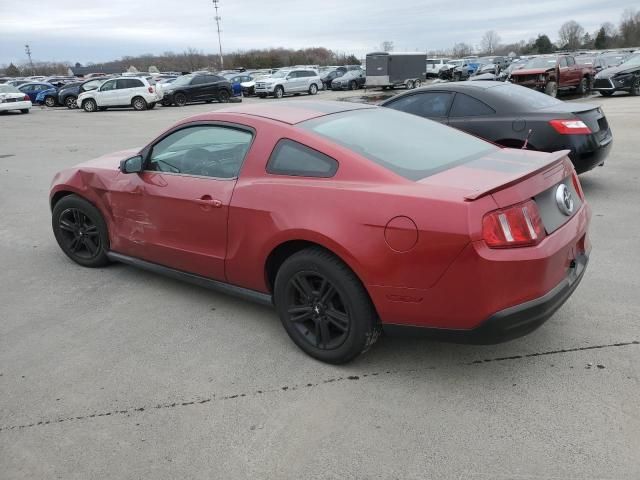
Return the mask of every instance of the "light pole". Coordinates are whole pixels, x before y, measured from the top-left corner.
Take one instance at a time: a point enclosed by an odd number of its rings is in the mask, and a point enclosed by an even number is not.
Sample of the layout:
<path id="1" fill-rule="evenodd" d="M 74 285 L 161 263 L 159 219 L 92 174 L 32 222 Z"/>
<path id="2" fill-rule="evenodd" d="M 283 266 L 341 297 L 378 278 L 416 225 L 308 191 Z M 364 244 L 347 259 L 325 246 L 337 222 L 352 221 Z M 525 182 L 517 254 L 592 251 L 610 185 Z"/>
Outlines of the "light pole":
<path id="1" fill-rule="evenodd" d="M 212 0 L 215 10 L 216 14 L 215 17 L 217 28 L 219 47 L 220 68 L 222 71 L 223 67 L 223 57 L 222 52 L 221 39 L 220 22 L 221 18 L 218 14 L 219 2 L 221 0 Z"/>
<path id="2" fill-rule="evenodd" d="M 32 75 L 35 75 L 35 70 L 34 65 L 32 59 L 31 50 L 29 44 L 25 45 L 25 53 L 26 53 L 28 57 Z"/>

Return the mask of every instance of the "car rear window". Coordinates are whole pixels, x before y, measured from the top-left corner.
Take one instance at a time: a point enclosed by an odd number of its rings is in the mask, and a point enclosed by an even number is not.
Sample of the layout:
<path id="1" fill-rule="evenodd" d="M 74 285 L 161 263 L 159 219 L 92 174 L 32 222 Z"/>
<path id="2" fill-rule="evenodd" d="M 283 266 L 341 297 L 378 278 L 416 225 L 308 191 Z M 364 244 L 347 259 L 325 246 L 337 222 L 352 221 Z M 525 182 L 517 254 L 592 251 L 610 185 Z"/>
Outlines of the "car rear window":
<path id="1" fill-rule="evenodd" d="M 483 140 L 433 121 L 409 114 L 386 108 L 373 108 L 344 112 L 325 116 L 303 122 L 300 126 L 347 148 L 407 179 L 416 181 L 452 167 L 480 157 L 499 148 Z"/>
<path id="2" fill-rule="evenodd" d="M 491 93 L 500 95 L 504 97 L 508 100 L 521 111 L 526 111 L 550 107 L 557 105 L 563 104 L 564 102 L 545 94 L 529 88 L 509 83 L 505 83 L 491 88 Z"/>

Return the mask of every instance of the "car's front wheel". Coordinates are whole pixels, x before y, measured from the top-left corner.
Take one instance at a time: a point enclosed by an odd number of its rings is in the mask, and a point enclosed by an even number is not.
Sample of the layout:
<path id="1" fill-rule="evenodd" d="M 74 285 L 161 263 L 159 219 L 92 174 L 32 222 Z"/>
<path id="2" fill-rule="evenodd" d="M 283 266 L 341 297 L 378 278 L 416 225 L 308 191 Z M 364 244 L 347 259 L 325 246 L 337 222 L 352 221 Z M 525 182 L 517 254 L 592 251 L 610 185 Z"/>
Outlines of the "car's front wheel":
<path id="1" fill-rule="evenodd" d="M 554 98 L 556 98 L 558 93 L 557 86 L 556 82 L 548 82 L 545 86 L 544 90 L 546 94 Z"/>
<path id="2" fill-rule="evenodd" d="M 174 96 L 174 102 L 176 106 L 181 107 L 185 106 L 187 102 L 187 98 L 186 94 L 182 93 L 176 93 Z"/>
<path id="3" fill-rule="evenodd" d="M 220 103 L 228 103 L 230 98 L 230 95 L 228 91 L 223 89 L 218 92 L 218 94 L 217 98 Z"/>
<path id="4" fill-rule="evenodd" d="M 279 99 L 283 97 L 284 95 L 284 90 L 282 86 L 277 86 L 274 91 L 274 97 Z"/>
<path id="5" fill-rule="evenodd" d="M 45 96 L 44 102 L 45 106 L 50 107 L 50 108 L 55 106 L 56 105 L 56 101 L 54 97 L 52 96 L 47 96 L 46 98 Z"/>
<path id="6" fill-rule="evenodd" d="M 319 248 L 309 248 L 296 253 L 284 261 L 277 274 L 274 292 L 275 304 L 284 327 L 290 337 L 298 347 L 314 358 L 329 363 L 338 364 L 347 362 L 368 349 L 378 338 L 380 329 L 374 307 L 363 285 L 350 268 L 332 254 Z"/>
<path id="7" fill-rule="evenodd" d="M 82 108 L 87 112 L 93 112 L 97 111 L 97 103 L 92 99 L 87 99 L 82 102 Z"/>
<path id="8" fill-rule="evenodd" d="M 630 90 L 630 94 L 634 96 L 640 96 L 640 76 L 637 76 L 634 80 L 632 86 Z"/>
<path id="9" fill-rule="evenodd" d="M 77 108 L 77 99 L 75 96 L 71 95 L 64 100 L 64 102 L 66 107 L 70 109 L 74 109 Z"/>
<path id="10" fill-rule="evenodd" d="M 316 95 L 318 91 L 318 88 L 316 84 L 311 84 L 309 88 L 309 89 L 308 93 L 311 95 Z"/>
<path id="11" fill-rule="evenodd" d="M 55 205 L 52 215 L 52 226 L 55 238 L 63 252 L 76 263 L 86 267 L 100 267 L 108 264 L 109 260 L 107 256 L 108 246 L 108 234 L 106 225 L 102 216 L 96 207 L 81 197 L 74 195 L 68 195 L 59 200 Z"/>

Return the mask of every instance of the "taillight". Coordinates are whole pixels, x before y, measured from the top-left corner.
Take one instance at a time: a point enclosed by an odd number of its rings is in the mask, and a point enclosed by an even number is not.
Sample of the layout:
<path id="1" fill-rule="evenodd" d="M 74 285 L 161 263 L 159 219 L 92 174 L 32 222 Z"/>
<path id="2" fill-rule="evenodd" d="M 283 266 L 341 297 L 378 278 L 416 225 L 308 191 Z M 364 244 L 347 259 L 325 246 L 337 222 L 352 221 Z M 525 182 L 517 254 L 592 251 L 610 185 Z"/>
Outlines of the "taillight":
<path id="1" fill-rule="evenodd" d="M 154 91 L 152 86 L 149 86 L 148 88 L 148 92 L 151 93 L 155 92 Z"/>
<path id="2" fill-rule="evenodd" d="M 580 199 L 584 201 L 585 197 L 580 183 L 576 172 L 574 169 L 572 176 L 572 182 L 575 190 L 580 198 Z"/>
<path id="3" fill-rule="evenodd" d="M 483 219 L 483 239 L 490 248 L 504 248 L 530 246 L 538 244 L 545 236 L 545 232 L 536 203 L 532 200 L 527 201 L 504 209 L 497 210 L 486 214 Z"/>
<path id="4" fill-rule="evenodd" d="M 590 134 L 592 133 L 589 127 L 585 123 L 580 120 L 552 120 L 548 122 L 557 132 L 564 135 L 579 134 Z"/>
<path id="5" fill-rule="evenodd" d="M 28 101 L 30 100 L 30 97 L 29 96 L 25 94 L 25 97 L 24 95 L 23 100 Z"/>

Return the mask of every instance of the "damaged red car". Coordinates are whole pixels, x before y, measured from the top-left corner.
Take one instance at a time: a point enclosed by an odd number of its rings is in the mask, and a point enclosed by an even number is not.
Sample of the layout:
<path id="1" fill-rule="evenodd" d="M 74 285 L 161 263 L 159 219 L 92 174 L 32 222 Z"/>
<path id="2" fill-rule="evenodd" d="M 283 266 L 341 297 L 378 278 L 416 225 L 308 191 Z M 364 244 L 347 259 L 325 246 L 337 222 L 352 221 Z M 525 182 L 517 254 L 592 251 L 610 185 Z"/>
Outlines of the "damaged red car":
<path id="1" fill-rule="evenodd" d="M 503 148 L 432 121 L 391 109 L 340 102 L 296 102 L 279 104 L 239 106 L 191 117 L 176 124 L 142 149 L 113 153 L 57 173 L 50 193 L 53 233 L 65 255 L 85 267 L 102 267 L 111 262 L 122 262 L 275 306 L 288 335 L 306 353 L 324 362 L 347 362 L 368 349 L 384 330 L 425 329 L 434 335 L 461 341 L 493 343 L 523 335 L 541 325 L 568 299 L 583 277 L 590 249 L 587 233 L 591 214 L 566 151 L 547 153 Z"/>

